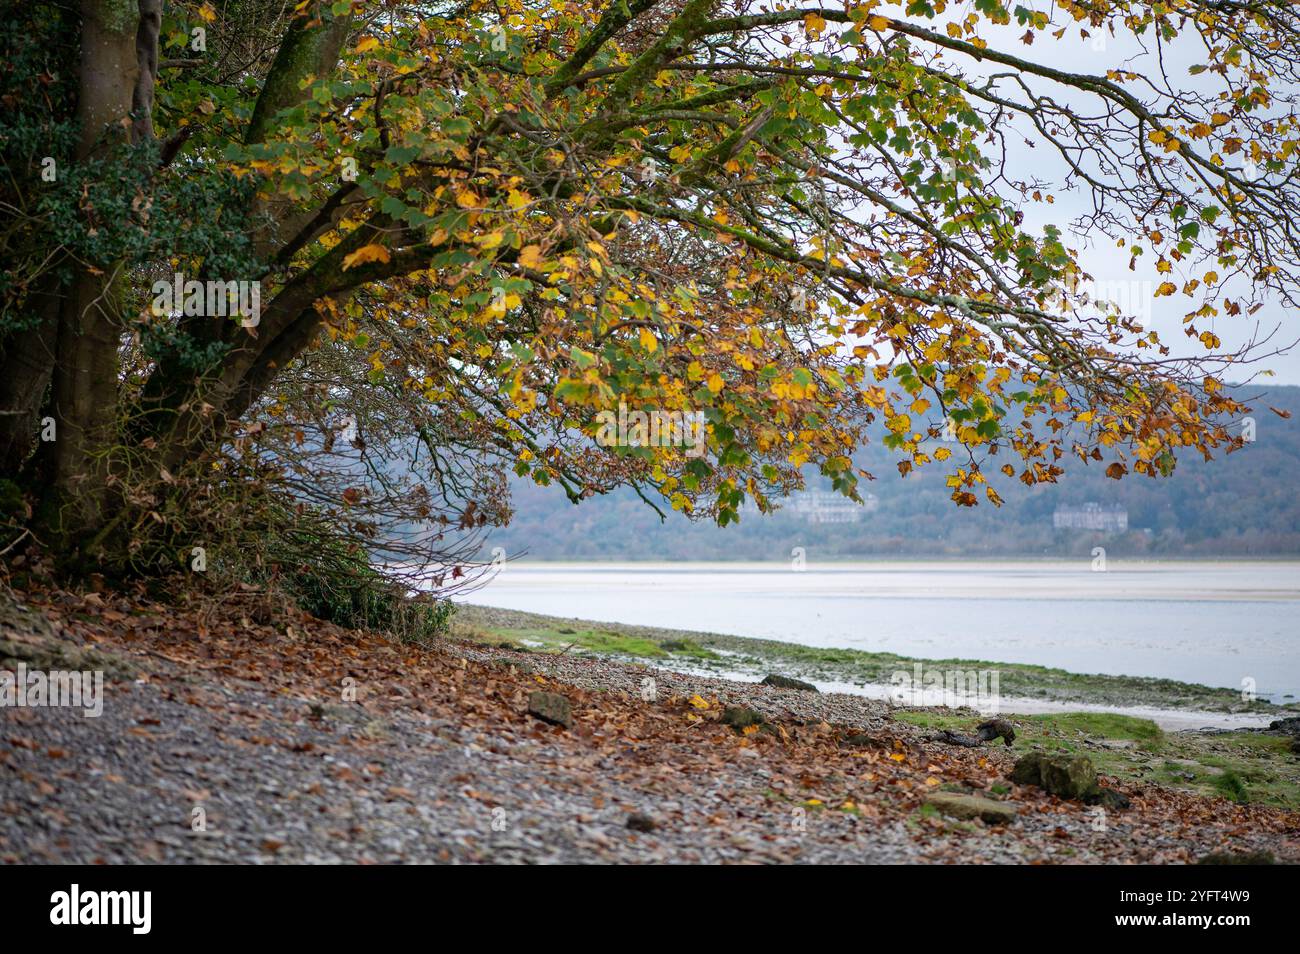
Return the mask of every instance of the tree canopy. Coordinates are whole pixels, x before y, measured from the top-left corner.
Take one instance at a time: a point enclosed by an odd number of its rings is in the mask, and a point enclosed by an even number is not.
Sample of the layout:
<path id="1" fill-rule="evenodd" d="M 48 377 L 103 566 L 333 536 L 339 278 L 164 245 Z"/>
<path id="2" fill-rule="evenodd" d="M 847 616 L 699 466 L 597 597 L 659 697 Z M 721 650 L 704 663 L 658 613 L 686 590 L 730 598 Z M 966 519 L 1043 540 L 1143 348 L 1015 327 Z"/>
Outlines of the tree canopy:
<path id="1" fill-rule="evenodd" d="M 1001 501 L 983 476 L 991 466 L 1030 485 L 1056 480 L 1069 460 L 1100 463 L 1110 476 L 1170 474 L 1182 450 L 1208 455 L 1241 443 L 1224 421 L 1240 408 L 1223 386 L 1259 349 L 1223 345 L 1215 321 L 1246 320 L 1266 300 L 1295 305 L 1300 242 L 1296 227 L 1300 18 L 1290 2 L 931 2 L 786 5 L 735 0 L 487 0 L 396 2 L 86 2 L 22 4 L 4 26 L 4 297 L 0 325 L 3 473 L 38 499 L 27 521 L 40 532 L 105 546 L 127 512 L 138 527 L 164 523 L 182 469 L 211 474 L 214 456 L 234 447 L 258 463 L 305 448 L 327 455 L 330 413 L 365 414 L 360 445 L 423 446 L 418 478 L 463 527 L 501 518 L 500 469 L 563 486 L 573 499 L 630 484 L 649 502 L 730 523 L 750 499 L 766 510 L 815 466 L 849 497 L 864 475 L 851 462 L 872 424 L 883 421 L 899 472 L 942 466 L 957 505 Z M 1082 244 L 1104 243 L 1161 274 L 1155 296 L 1180 300 L 1195 353 L 1167 342 L 1132 312 L 1088 301 Z M 670 442 L 606 446 L 597 440 L 602 413 L 624 408 L 703 415 L 704 453 Z M 259 284 L 255 314 L 158 300 L 172 280 Z M 1063 195 L 1084 197 L 1081 215 L 1052 217 Z M 1105 42 L 1143 51 L 1139 60 L 1105 56 Z M 340 486 L 334 507 L 357 506 L 355 488 Z M 57 440 L 39 440 L 45 419 L 57 425 Z"/>

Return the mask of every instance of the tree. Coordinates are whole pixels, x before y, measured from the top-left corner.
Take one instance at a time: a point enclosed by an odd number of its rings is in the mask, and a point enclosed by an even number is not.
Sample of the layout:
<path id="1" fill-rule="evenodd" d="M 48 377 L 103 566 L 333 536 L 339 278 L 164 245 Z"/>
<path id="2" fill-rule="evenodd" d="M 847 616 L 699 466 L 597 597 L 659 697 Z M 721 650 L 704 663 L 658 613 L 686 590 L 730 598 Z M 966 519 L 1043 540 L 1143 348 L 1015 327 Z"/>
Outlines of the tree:
<path id="1" fill-rule="evenodd" d="M 4 301 L 0 322 L 0 472 L 36 499 L 28 527 L 64 552 L 111 557 L 135 515 L 175 495 L 181 470 L 203 475 L 215 456 L 251 437 L 292 434 L 324 392 L 292 386 L 323 359 L 352 367 L 431 450 L 428 479 L 440 479 L 438 448 L 459 447 L 582 497 L 628 483 L 647 498 L 728 524 L 748 498 L 766 510 L 814 464 L 850 497 L 862 476 L 849 461 L 870 422 L 883 418 L 901 472 L 941 463 L 958 504 L 977 504 L 991 455 L 1027 484 L 1056 480 L 1066 455 L 1104 463 L 1109 475 L 1170 473 L 1179 450 L 1234 447 L 1222 377 L 1252 353 L 1222 347 L 1213 319 L 1250 313 L 1268 295 L 1294 305 L 1300 247 L 1295 229 L 1297 10 L 1283 1 L 1187 0 L 963 6 L 936 3 L 776 6 L 740 0 L 484 0 L 178 3 L 84 0 L 75 11 L 56 3 L 9 4 L 4 41 Z M 1088 304 L 1074 240 L 1106 236 L 1166 276 L 1156 294 L 1188 296 L 1186 330 L 1205 355 L 1180 358 L 1133 315 Z M 1136 38 L 1157 68 L 1197 50 L 1187 74 L 1063 70 L 1052 56 L 1099 36 Z M 1056 157 L 1060 188 L 1085 192 L 1093 208 L 1068 228 L 1025 224 L 1056 192 L 1009 156 L 1022 138 Z M 703 416 L 705 451 L 637 427 L 636 412 Z M 635 433 L 610 446 L 598 439 L 621 406 Z"/>

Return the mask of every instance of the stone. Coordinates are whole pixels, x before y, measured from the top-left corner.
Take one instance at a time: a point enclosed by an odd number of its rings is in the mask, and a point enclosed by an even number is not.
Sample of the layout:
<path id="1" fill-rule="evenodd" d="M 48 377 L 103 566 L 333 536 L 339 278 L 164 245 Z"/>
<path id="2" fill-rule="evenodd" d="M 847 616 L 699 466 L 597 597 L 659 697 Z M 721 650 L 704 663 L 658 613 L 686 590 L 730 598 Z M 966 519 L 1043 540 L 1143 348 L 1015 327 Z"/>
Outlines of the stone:
<path id="1" fill-rule="evenodd" d="M 1042 765 L 1046 757 L 1041 751 L 1033 751 L 1019 758 L 1014 765 L 1009 777 L 1013 783 L 1025 785 L 1040 785 L 1042 776 Z"/>
<path id="2" fill-rule="evenodd" d="M 1101 806 L 1111 810 L 1121 810 L 1128 809 L 1131 805 L 1130 799 L 1122 793 L 1116 790 L 1108 788 L 1099 788 L 1097 793 L 1084 799 L 1088 804 Z"/>
<path id="3" fill-rule="evenodd" d="M 1059 797 L 1084 800 L 1099 797 L 1100 790 L 1094 766 L 1086 756 L 1049 755 L 1041 752 L 1031 752 L 1017 760 L 1009 777 L 1015 783 L 1025 785 L 1036 785 Z"/>
<path id="4" fill-rule="evenodd" d="M 563 727 L 567 729 L 572 726 L 572 717 L 571 704 L 566 697 L 558 693 L 542 691 L 537 691 L 530 694 L 528 704 L 528 713 L 545 722 Z"/>
<path id="5" fill-rule="evenodd" d="M 1269 726 L 1269 731 L 1276 731 L 1295 736 L 1300 736 L 1300 716 L 1272 721 Z"/>
<path id="6" fill-rule="evenodd" d="M 967 820 L 978 818 L 990 824 L 1006 824 L 1012 821 L 1016 814 L 1016 808 L 1011 804 L 974 795 L 951 792 L 935 792 L 928 797 L 925 803 L 933 807 L 943 814 L 960 819 Z"/>
<path id="7" fill-rule="evenodd" d="M 319 703 L 310 703 L 309 712 L 313 719 L 326 719 L 356 725 L 362 724 L 368 713 L 358 704 L 345 705 L 341 704 Z"/>
<path id="8" fill-rule="evenodd" d="M 657 822 L 649 815 L 642 813 L 632 813 L 627 820 L 626 827 L 631 830 L 646 833 L 654 831 L 657 827 Z"/>
<path id="9" fill-rule="evenodd" d="M 739 732 L 750 726 L 761 726 L 766 720 L 764 716 L 756 710 L 741 706 L 731 706 L 724 709 L 721 719 L 722 723 L 731 727 Z"/>
<path id="10" fill-rule="evenodd" d="M 779 688 L 815 692 L 819 692 L 816 686 L 805 681 L 777 674 L 769 674 L 762 680 L 762 684 Z"/>

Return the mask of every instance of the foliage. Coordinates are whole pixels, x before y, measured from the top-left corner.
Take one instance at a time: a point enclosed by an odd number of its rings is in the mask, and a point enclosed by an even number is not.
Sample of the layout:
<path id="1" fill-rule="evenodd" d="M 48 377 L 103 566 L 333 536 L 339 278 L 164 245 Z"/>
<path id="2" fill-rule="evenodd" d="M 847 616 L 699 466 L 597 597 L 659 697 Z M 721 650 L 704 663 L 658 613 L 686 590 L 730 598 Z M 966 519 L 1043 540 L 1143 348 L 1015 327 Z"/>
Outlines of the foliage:
<path id="1" fill-rule="evenodd" d="M 993 472 L 1032 487 L 1056 482 L 1068 460 L 1100 462 L 1110 477 L 1170 475 L 1178 458 L 1242 446 L 1225 421 L 1243 410 L 1222 382 L 1258 349 L 1224 349 L 1214 323 L 1249 314 L 1268 296 L 1294 305 L 1300 243 L 1289 218 L 1297 200 L 1296 11 L 1285 4 L 1227 5 L 1199 0 L 950 8 L 944 3 L 769 9 L 750 0 L 523 0 L 420 3 L 304 0 L 292 8 L 246 0 L 167 4 L 149 110 L 103 131 L 52 189 L 32 185 L 33 142 L 7 153 L 24 270 L 70 269 L 80 301 L 115 301 L 90 334 L 61 336 L 50 404 L 70 429 L 148 461 L 155 481 L 242 439 L 248 454 L 270 433 L 280 465 L 298 421 L 363 393 L 438 451 L 419 472 L 454 524 L 500 522 L 509 509 L 484 474 L 504 469 L 580 500 L 624 485 L 655 505 L 729 525 L 748 504 L 765 512 L 815 470 L 838 493 L 857 499 L 873 434 L 901 475 L 936 469 L 956 505 L 1001 504 Z M 1103 238 L 1161 275 L 1157 296 L 1186 298 L 1185 332 L 1203 356 L 1183 358 L 1135 315 L 1089 301 L 1077 247 Z M 171 274 L 261 283 L 264 307 L 254 323 L 146 308 L 143 288 Z M 53 492 L 75 500 L 96 541 L 115 506 L 112 456 L 62 441 L 53 453 Z M 704 416 L 704 453 L 677 444 L 599 443 L 602 416 L 622 408 Z M 1048 64 L 1102 35 L 1147 52 L 1093 73 Z M 297 385 L 346 364 L 346 397 Z M 1079 190 L 1091 209 L 1069 223 L 1052 214 L 1057 196 Z M 107 393 L 116 382 L 128 432 L 108 435 Z M 65 15 L 52 5 L 34 4 L 37 35 L 52 34 Z M 5 314 L 17 313 L 32 278 L 9 283 Z M 1051 158 L 1026 168 L 1022 140 Z M 50 75 L 71 89 L 68 62 Z M 72 372 L 95 355 L 90 379 Z M 89 319 L 65 309 L 64 328 Z"/>

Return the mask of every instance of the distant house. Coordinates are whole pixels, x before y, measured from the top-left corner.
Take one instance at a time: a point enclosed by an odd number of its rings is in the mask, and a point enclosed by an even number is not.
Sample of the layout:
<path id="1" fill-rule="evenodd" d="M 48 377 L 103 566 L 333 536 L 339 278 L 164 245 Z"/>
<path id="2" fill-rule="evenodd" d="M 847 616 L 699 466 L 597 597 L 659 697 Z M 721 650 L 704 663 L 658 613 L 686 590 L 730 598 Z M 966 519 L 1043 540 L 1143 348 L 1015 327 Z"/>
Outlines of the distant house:
<path id="1" fill-rule="evenodd" d="M 1053 514 L 1053 525 L 1056 529 L 1097 531 L 1111 533 L 1127 532 L 1128 528 L 1128 516 L 1126 508 L 1119 506 L 1104 506 L 1096 502 L 1089 502 L 1079 505 L 1058 507 Z"/>
<path id="2" fill-rule="evenodd" d="M 833 523 L 856 523 L 861 520 L 863 513 L 875 511 L 879 504 L 878 498 L 872 494 L 863 495 L 863 503 L 859 504 L 838 494 L 821 491 L 811 491 L 797 496 L 790 507 L 792 511 L 803 516 L 808 523 L 826 524 Z"/>

